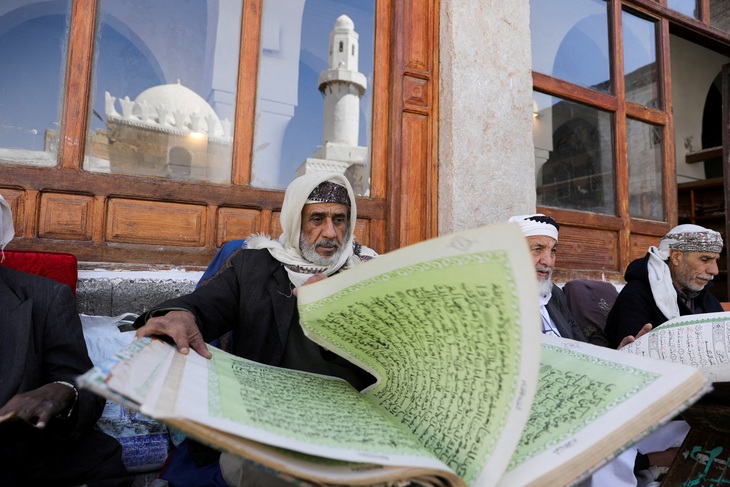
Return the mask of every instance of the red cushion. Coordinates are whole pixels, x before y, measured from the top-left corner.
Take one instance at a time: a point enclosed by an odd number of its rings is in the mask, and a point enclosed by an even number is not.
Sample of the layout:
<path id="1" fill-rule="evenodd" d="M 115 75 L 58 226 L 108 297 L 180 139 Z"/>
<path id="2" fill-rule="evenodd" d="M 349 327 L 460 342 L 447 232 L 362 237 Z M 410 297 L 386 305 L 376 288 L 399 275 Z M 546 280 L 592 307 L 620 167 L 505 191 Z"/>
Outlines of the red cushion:
<path id="1" fill-rule="evenodd" d="M 44 276 L 55 280 L 69 286 L 75 297 L 78 274 L 78 270 L 77 259 L 73 254 L 56 252 L 44 252 L 17 250 L 6 250 L 4 252 L 5 258 L 0 264 L 4 266 L 32 274 Z"/>

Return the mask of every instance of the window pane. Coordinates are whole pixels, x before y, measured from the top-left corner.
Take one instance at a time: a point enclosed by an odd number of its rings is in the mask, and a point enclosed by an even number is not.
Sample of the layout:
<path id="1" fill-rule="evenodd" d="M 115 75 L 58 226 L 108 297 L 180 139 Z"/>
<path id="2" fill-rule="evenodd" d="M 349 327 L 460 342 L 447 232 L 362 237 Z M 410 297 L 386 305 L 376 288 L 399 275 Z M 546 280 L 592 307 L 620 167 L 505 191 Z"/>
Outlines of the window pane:
<path id="1" fill-rule="evenodd" d="M 230 182 L 233 126 L 239 52 L 242 0 L 215 1 L 187 0 L 99 0 L 100 20 L 97 26 L 90 125 L 84 168 L 93 171 L 222 182 Z"/>
<path id="2" fill-rule="evenodd" d="M 608 29 L 607 2 L 600 0 L 531 0 L 530 26 L 532 43 L 533 70 L 545 74 L 606 93 L 612 93 L 609 65 L 610 61 Z"/>
<path id="3" fill-rule="evenodd" d="M 615 215 L 614 177 L 614 161 L 612 145 L 612 115 L 597 109 L 540 93 L 534 92 L 533 138 L 535 147 L 537 199 L 537 205 Z"/>
<path id="4" fill-rule="evenodd" d="M 667 5 L 668 7 L 692 18 L 696 18 L 696 0 L 668 0 Z M 721 0 L 722 2 L 727 1 L 725 0 Z"/>
<path id="5" fill-rule="evenodd" d="M 726 32 L 730 32 L 730 3 L 726 0 L 710 0 L 710 24 L 714 27 Z"/>
<path id="6" fill-rule="evenodd" d="M 662 127 L 648 124 L 627 118 L 627 146 L 629 181 L 629 212 L 631 217 L 662 221 L 664 220 L 663 190 L 662 175 Z"/>
<path id="7" fill-rule="evenodd" d="M 267 188 L 284 188 L 298 175 L 319 170 L 326 170 L 344 173 L 352 183 L 357 194 L 369 195 L 370 157 L 369 147 L 371 122 L 375 0 L 264 0 L 258 80 L 252 185 Z"/>
<path id="8" fill-rule="evenodd" d="M 656 108 L 661 106 L 658 101 L 658 71 L 655 28 L 655 23 L 638 17 L 624 11 L 622 15 L 623 28 L 624 74 L 626 88 L 626 97 L 628 101 Z"/>
<path id="9" fill-rule="evenodd" d="M 47 166 L 56 165 L 58 140 L 68 39 L 68 28 L 71 0 L 55 0 L 43 2 L 21 1 L 0 1 L 0 161 Z"/>

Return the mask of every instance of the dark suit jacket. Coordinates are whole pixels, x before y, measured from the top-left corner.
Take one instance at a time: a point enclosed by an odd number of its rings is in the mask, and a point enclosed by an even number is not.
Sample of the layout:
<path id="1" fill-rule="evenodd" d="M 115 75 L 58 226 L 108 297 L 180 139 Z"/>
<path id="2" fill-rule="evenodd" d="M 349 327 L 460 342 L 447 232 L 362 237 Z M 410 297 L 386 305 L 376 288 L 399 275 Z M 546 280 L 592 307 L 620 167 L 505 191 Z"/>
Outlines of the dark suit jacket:
<path id="1" fill-rule="evenodd" d="M 53 381 L 65 381 L 73 384 L 76 377 L 92 367 L 87 351 L 74 298 L 68 286 L 49 279 L 0 266 L 0 377 L 0 405 L 4 405 L 15 394 L 30 391 Z M 93 429 L 103 410 L 105 400 L 86 390 L 79 390 L 79 398 L 70 419 L 52 419 L 43 431 L 27 428 L 19 438 L 3 436 L 0 442 L 0 485 L 7 485 L 52 485 L 79 484 L 105 478 L 126 475 L 121 459 L 121 448 L 116 440 Z"/>
<path id="2" fill-rule="evenodd" d="M 580 328 L 573 318 L 563 291 L 558 286 L 553 285 L 551 298 L 545 307 L 562 337 L 585 342 L 586 340 Z"/>

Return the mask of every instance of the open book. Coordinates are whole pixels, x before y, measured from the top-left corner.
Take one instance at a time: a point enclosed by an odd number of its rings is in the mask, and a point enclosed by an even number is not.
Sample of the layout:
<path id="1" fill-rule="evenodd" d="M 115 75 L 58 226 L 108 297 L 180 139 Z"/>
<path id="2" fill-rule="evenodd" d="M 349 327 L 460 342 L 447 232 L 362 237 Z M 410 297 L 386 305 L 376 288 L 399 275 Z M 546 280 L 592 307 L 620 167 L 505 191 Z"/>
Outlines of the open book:
<path id="1" fill-rule="evenodd" d="M 662 360 L 690 365 L 702 369 L 713 382 L 730 382 L 730 312 L 721 312 L 682 316 L 667 321 L 620 350 L 622 351 Z"/>
<path id="2" fill-rule="evenodd" d="M 516 224 L 480 228 L 423 242 L 385 255 L 333 277 L 299 289 L 300 320 L 306 336 L 371 373 L 378 381 L 361 393 L 339 379 L 261 365 L 211 348 L 214 357 L 207 361 L 193 352 L 185 356 L 163 341 L 140 339 L 79 379 L 81 385 L 175 427 L 197 439 L 306 484 L 327 485 L 393 485 L 409 480 L 420 486 L 567 485 L 587 475 L 634 442 L 682 410 L 709 389 L 707 379 L 693 367 L 660 362 L 578 342 L 542 336 L 534 270 L 526 243 Z"/>

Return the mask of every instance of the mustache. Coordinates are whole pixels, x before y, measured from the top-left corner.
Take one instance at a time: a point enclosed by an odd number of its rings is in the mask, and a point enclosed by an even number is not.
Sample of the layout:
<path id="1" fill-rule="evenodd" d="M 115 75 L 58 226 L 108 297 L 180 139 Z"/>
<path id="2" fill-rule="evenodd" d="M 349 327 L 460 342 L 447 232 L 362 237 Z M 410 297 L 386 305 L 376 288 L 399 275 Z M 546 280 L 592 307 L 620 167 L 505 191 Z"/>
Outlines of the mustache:
<path id="1" fill-rule="evenodd" d="M 710 281 L 714 279 L 714 276 L 712 275 L 698 275 L 697 278 Z"/>
<path id="2" fill-rule="evenodd" d="M 318 248 L 330 248 L 337 249 L 340 247 L 338 243 L 336 241 L 332 240 L 321 240 L 323 241 L 318 241 L 315 245 L 315 249 Z"/>
<path id="3" fill-rule="evenodd" d="M 546 266 L 542 266 L 538 265 L 536 266 L 535 267 L 536 271 L 543 272 L 550 272 L 552 269 L 552 267 Z"/>

